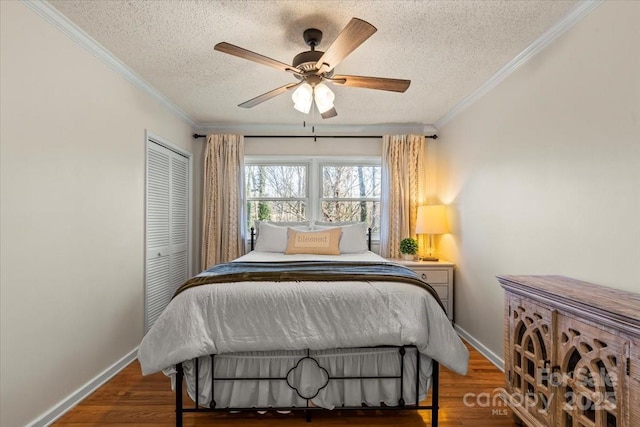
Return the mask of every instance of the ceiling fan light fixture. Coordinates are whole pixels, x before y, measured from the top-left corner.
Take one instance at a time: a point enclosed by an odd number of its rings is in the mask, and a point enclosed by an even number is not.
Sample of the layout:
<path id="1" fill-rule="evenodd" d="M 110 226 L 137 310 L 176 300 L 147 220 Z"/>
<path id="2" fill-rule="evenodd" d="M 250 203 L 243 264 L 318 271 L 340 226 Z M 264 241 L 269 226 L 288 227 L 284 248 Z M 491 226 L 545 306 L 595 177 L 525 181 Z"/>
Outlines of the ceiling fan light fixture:
<path id="1" fill-rule="evenodd" d="M 292 94 L 292 99 L 294 102 L 294 108 L 299 111 L 305 114 L 309 113 L 313 100 L 313 88 L 307 83 L 302 83 Z"/>
<path id="2" fill-rule="evenodd" d="M 316 49 L 322 38 L 322 31 L 312 28 L 305 30 L 303 37 L 310 50 L 300 53 L 293 58 L 293 66 L 226 42 L 217 43 L 214 48 L 218 51 L 293 74 L 299 82 L 285 85 L 260 95 L 238 105 L 243 108 L 250 108 L 295 88 L 292 97 L 295 109 L 305 114 L 309 114 L 315 99 L 316 106 L 323 120 L 337 116 L 333 103 L 336 95 L 322 82 L 326 80 L 338 85 L 396 92 L 405 92 L 411 84 L 410 80 L 376 77 L 349 75 L 334 75 L 334 70 L 337 65 L 377 31 L 375 27 L 366 21 L 353 17 L 343 29 L 338 36 L 324 52 Z"/>
<path id="3" fill-rule="evenodd" d="M 319 112 L 322 114 L 328 111 L 334 107 L 335 94 L 323 83 L 318 83 L 314 88 L 314 96 L 315 102 Z"/>

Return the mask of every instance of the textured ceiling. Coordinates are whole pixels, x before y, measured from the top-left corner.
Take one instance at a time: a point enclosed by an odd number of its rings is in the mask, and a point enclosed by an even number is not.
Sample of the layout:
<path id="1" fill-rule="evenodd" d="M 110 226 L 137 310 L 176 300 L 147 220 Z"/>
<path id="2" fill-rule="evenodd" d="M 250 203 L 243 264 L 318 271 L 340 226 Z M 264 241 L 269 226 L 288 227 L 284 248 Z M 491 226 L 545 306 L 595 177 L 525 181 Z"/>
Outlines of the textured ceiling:
<path id="1" fill-rule="evenodd" d="M 334 125 L 433 124 L 466 98 L 576 6 L 577 1 L 540 1 L 528 0 L 494 1 L 199 1 L 156 0 L 152 1 L 82 1 L 50 0 L 50 4 L 88 34 L 200 125 L 245 124 L 298 124 L 303 121 Z M 325 33 L 318 50 L 326 49 L 353 16 L 372 23 L 379 30 L 336 67 L 335 73 L 408 79 L 412 82 L 405 94 L 352 87 L 330 86 L 336 95 L 335 105 L 339 116 L 323 121 L 318 117 L 304 115 L 293 109 L 290 93 L 286 93 L 250 109 L 238 108 L 238 104 L 277 87 L 296 81 L 291 74 L 212 50 L 216 43 L 225 41 L 289 64 L 297 53 L 308 50 L 302 38 L 303 31 L 314 26 Z"/>

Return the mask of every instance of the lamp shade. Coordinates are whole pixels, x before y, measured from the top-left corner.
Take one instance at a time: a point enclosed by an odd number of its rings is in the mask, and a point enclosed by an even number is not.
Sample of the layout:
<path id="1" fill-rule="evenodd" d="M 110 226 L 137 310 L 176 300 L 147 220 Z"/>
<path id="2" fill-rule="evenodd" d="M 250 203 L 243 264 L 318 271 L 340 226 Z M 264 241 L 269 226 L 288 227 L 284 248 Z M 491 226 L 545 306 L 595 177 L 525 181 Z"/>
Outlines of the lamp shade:
<path id="1" fill-rule="evenodd" d="M 313 100 L 313 88 L 307 83 L 302 83 L 292 94 L 292 99 L 294 102 L 294 108 L 299 111 L 303 113 L 308 114 L 310 110 Z"/>
<path id="2" fill-rule="evenodd" d="M 417 212 L 416 234 L 443 234 L 448 232 L 448 226 L 446 216 L 446 205 L 428 205 L 426 206 L 419 206 Z"/>
<path id="3" fill-rule="evenodd" d="M 318 83 L 314 88 L 314 96 L 315 102 L 319 112 L 324 113 L 334 107 L 335 94 L 323 83 Z"/>

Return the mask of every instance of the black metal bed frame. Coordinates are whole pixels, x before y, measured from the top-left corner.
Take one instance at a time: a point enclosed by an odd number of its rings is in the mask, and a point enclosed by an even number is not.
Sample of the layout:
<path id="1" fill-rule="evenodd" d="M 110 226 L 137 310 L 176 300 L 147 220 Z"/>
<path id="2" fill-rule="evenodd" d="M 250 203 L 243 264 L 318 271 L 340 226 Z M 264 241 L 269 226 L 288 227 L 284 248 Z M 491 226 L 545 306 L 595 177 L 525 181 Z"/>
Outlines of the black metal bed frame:
<path id="1" fill-rule="evenodd" d="M 338 406 L 335 410 L 379 411 L 383 410 L 431 410 L 431 427 L 438 427 L 439 391 L 439 363 L 432 359 L 432 370 L 431 405 L 420 405 L 419 401 L 420 379 L 420 354 L 415 346 L 411 345 L 393 346 L 359 347 L 357 349 L 397 348 L 400 359 L 400 372 L 396 375 L 366 376 L 331 376 L 326 368 L 322 367 L 318 361 L 306 349 L 306 355 L 300 358 L 284 377 L 215 377 L 215 355 L 211 354 L 211 402 L 208 408 L 200 407 L 199 396 L 199 358 L 194 359 L 195 387 L 195 399 L 193 407 L 185 407 L 183 400 L 183 387 L 184 371 L 182 363 L 176 364 L 176 427 L 182 427 L 184 413 L 203 412 L 258 411 L 303 411 L 306 417 L 306 421 L 310 423 L 312 411 L 327 410 L 321 407 L 311 405 L 311 400 L 333 380 L 352 380 L 395 379 L 400 381 L 399 387 L 400 393 L 397 406 Z M 214 399 L 215 381 L 285 381 L 288 386 L 295 391 L 298 396 L 306 402 L 305 406 L 295 407 L 232 407 L 218 408 Z M 327 377 L 327 382 L 316 390 L 315 394 L 308 396 L 302 395 L 298 389 L 288 381 L 289 374 L 301 364 L 304 359 L 309 359 L 315 362 L 319 368 L 325 372 Z M 405 405 L 404 390 L 404 358 L 407 348 L 416 348 L 415 405 Z M 430 390 L 425 390 L 426 395 Z"/>
<path id="2" fill-rule="evenodd" d="M 398 349 L 400 360 L 400 371 L 398 375 L 384 376 L 331 376 L 326 368 L 322 367 L 318 361 L 312 357 L 310 350 L 306 350 L 306 355 L 300 358 L 284 377 L 215 377 L 215 354 L 209 355 L 211 362 L 211 403 L 209 408 L 200 407 L 199 398 L 199 358 L 194 359 L 195 365 L 195 399 L 193 407 L 185 407 L 183 400 L 183 391 L 184 369 L 181 362 L 176 365 L 176 384 L 175 395 L 176 427 L 182 427 L 184 413 L 203 412 L 258 411 L 304 411 L 307 422 L 311 422 L 311 412 L 328 409 L 310 405 L 312 399 L 316 397 L 320 391 L 328 385 L 331 380 L 350 380 L 395 379 L 400 381 L 400 394 L 397 406 L 344 406 L 336 407 L 336 410 L 382 411 L 387 410 L 431 410 L 431 427 L 438 427 L 439 391 L 439 364 L 436 360 L 432 360 L 432 372 L 431 405 L 419 405 L 420 369 L 420 353 L 414 345 L 394 346 L 384 345 L 372 347 L 358 347 L 352 349 L 369 349 L 392 348 Z M 289 387 L 295 391 L 297 395 L 306 402 L 305 406 L 297 407 L 235 407 L 217 408 L 214 398 L 215 381 L 285 381 Z M 328 381 L 311 396 L 303 396 L 296 387 L 289 383 L 288 375 L 306 359 L 312 359 L 326 374 Z M 416 352 L 415 405 L 406 406 L 403 393 L 404 377 L 404 358 L 407 348 L 415 348 Z M 255 237 L 255 228 L 250 227 L 250 249 L 254 251 Z M 367 243 L 370 251 L 372 241 L 371 228 L 367 228 Z M 428 390 L 424 391 L 428 394 Z"/>

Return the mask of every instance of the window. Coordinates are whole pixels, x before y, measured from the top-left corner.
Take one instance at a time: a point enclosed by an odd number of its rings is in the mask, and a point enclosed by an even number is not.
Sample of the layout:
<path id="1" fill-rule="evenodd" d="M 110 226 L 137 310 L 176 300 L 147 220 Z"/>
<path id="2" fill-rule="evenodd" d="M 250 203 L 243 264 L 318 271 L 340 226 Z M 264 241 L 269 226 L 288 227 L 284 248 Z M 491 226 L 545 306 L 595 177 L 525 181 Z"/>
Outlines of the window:
<path id="1" fill-rule="evenodd" d="M 320 169 L 322 190 L 320 199 L 320 220 L 333 222 L 348 221 L 366 222 L 374 231 L 379 232 L 380 218 L 380 183 L 381 167 L 377 165 L 347 165 L 321 164 Z"/>
<path id="2" fill-rule="evenodd" d="M 250 227 L 254 220 L 293 221 L 301 221 L 306 220 L 308 200 L 308 187 L 307 183 L 308 165 L 257 164 L 245 165 L 245 176 L 248 226 Z"/>
<path id="3" fill-rule="evenodd" d="M 247 228 L 253 226 L 255 220 L 290 221 L 314 220 L 331 222 L 358 221 L 366 222 L 372 229 L 374 235 L 378 235 L 380 226 L 381 168 L 379 158 L 321 158 L 291 159 L 290 163 L 281 159 L 246 157 L 245 162 L 245 174 L 247 213 Z"/>

